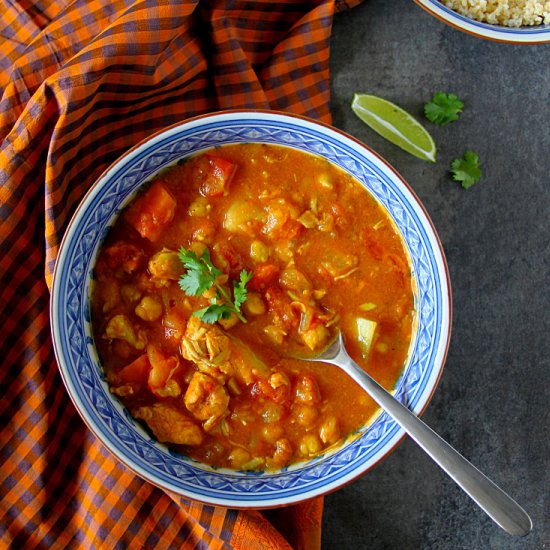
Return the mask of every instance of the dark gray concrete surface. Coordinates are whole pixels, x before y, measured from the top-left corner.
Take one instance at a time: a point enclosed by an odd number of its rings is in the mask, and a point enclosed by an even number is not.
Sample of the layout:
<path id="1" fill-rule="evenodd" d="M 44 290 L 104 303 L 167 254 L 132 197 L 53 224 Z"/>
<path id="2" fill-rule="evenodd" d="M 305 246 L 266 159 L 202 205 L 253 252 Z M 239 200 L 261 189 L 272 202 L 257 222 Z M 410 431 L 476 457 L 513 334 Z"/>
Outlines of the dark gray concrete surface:
<path id="1" fill-rule="evenodd" d="M 437 391 L 422 418 L 528 510 L 534 522 L 534 532 L 521 540 L 506 535 L 407 438 L 386 460 L 355 482 L 326 497 L 323 527 L 323 549 L 550 549 L 550 417 L 548 403 L 550 383 L 550 303 L 549 294 L 550 236 L 550 45 L 520 46 L 494 43 L 466 35 L 436 20 L 410 0 L 365 0 L 361 6 L 335 17 L 331 54 L 333 124 L 371 146 L 400 172 L 422 200 L 437 229 L 447 257 L 453 292 L 453 331 L 448 358 Z M 422 120 L 438 144 L 438 162 L 434 165 L 422 162 L 385 141 L 357 119 L 349 107 L 355 91 L 378 95 L 394 101 Z M 422 119 L 423 103 L 439 90 L 456 93 L 466 103 L 461 119 L 441 129 Z M 449 179 L 449 163 L 468 149 L 478 152 L 483 165 L 483 179 L 467 191 Z"/>

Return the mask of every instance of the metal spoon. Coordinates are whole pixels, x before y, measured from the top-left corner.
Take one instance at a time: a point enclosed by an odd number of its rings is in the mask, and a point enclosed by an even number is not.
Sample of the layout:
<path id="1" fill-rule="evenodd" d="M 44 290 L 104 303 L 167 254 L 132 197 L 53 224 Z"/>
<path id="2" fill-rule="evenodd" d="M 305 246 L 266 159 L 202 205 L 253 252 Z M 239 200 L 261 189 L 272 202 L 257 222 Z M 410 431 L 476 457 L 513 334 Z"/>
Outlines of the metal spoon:
<path id="1" fill-rule="evenodd" d="M 340 333 L 337 339 L 318 357 L 299 357 L 304 360 L 330 363 L 342 369 L 358 383 L 405 431 L 497 524 L 511 535 L 524 536 L 532 530 L 532 521 L 526 512 L 513 500 L 452 447 L 359 367 L 347 353 Z"/>

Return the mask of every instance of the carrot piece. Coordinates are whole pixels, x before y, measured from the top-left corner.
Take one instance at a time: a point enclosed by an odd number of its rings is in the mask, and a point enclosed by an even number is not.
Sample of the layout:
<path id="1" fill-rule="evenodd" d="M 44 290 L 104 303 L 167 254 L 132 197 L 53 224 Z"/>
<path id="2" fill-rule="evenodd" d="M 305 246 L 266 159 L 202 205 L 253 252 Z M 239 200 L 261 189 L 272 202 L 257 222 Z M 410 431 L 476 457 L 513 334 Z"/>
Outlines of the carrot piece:
<path id="1" fill-rule="evenodd" d="M 169 223 L 173 220 L 175 212 L 176 202 L 174 198 L 161 182 L 155 181 L 148 190 L 143 193 L 129 208 L 125 214 L 126 221 L 139 232 L 141 236 L 155 242 Z"/>
<path id="2" fill-rule="evenodd" d="M 237 166 L 233 163 L 223 158 L 207 155 L 208 163 L 208 171 L 206 177 L 200 186 L 199 191 L 204 196 L 219 196 L 226 193 L 231 180 L 236 172 Z"/>
<path id="3" fill-rule="evenodd" d="M 129 364 L 121 369 L 116 375 L 116 379 L 117 385 L 128 384 L 143 384 L 147 379 L 150 367 L 151 366 L 148 358 L 146 354 L 139 357 Z"/>

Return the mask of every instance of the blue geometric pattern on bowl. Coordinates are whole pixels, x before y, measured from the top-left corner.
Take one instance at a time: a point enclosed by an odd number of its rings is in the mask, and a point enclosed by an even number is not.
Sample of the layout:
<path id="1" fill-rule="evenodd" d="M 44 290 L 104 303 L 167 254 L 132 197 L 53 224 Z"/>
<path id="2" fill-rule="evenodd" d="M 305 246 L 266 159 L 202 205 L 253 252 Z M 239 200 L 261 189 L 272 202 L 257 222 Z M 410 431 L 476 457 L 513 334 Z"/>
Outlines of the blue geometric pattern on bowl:
<path id="1" fill-rule="evenodd" d="M 280 144 L 323 156 L 360 180 L 387 210 L 402 234 L 413 260 L 413 272 L 417 285 L 416 307 L 418 325 L 406 368 L 397 385 L 396 396 L 413 409 L 426 395 L 427 384 L 435 369 L 435 355 L 446 335 L 441 334 L 443 297 L 440 281 L 446 276 L 440 272 L 431 243 L 417 213 L 391 178 L 372 161 L 373 155 L 366 150 L 362 152 L 342 142 L 328 131 L 301 125 L 282 117 L 272 120 L 260 119 L 220 120 L 189 128 L 176 129 L 164 137 L 151 141 L 128 160 L 124 159 L 90 195 L 73 222 L 71 237 L 63 244 L 63 263 L 56 274 L 57 351 L 66 381 L 78 406 L 101 439 L 127 464 L 153 481 L 179 493 L 208 501 L 222 499 L 230 505 L 232 501 L 254 505 L 254 501 L 274 502 L 304 494 L 312 494 L 334 484 L 384 455 L 389 442 L 402 433 L 394 421 L 384 413 L 359 437 L 336 452 L 273 474 L 258 474 L 213 469 L 171 452 L 163 445 L 153 441 L 109 392 L 93 345 L 88 310 L 91 275 L 98 248 L 110 224 L 140 186 L 163 169 L 181 158 L 222 144 L 256 142 Z"/>

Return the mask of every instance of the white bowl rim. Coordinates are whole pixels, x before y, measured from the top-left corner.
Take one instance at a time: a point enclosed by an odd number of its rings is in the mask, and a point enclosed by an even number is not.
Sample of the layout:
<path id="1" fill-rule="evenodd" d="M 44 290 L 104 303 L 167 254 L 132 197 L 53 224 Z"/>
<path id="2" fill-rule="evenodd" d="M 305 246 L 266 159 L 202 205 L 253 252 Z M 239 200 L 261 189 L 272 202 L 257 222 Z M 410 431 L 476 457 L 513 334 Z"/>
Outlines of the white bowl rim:
<path id="1" fill-rule="evenodd" d="M 90 429 L 117 459 L 143 478 L 155 485 L 184 497 L 214 505 L 228 506 L 234 508 L 269 508 L 291 504 L 332 492 L 366 472 L 389 454 L 404 437 L 404 433 L 398 426 L 384 444 L 384 452 L 365 467 L 355 468 L 332 484 L 323 485 L 291 497 L 273 498 L 228 498 L 223 494 L 206 496 L 183 490 L 179 487 L 155 476 L 135 462 L 131 456 L 122 456 L 111 448 L 101 428 L 91 416 L 77 396 L 69 368 L 65 365 L 59 344 L 63 335 L 59 312 L 62 305 L 60 298 L 60 278 L 58 274 L 69 252 L 69 243 L 74 238 L 73 233 L 87 207 L 122 165 L 129 165 L 136 156 L 164 138 L 185 128 L 189 130 L 214 122 L 236 120 L 251 121 L 284 121 L 302 128 L 314 129 L 359 150 L 376 164 L 376 168 L 385 174 L 406 198 L 421 220 L 437 264 L 441 297 L 441 324 L 439 333 L 441 337 L 434 355 L 434 366 L 427 383 L 427 389 L 413 407 L 414 413 L 421 414 L 432 397 L 442 372 L 450 341 L 452 309 L 449 273 L 442 247 L 434 227 L 424 207 L 410 187 L 396 171 L 381 157 L 366 145 L 332 126 L 297 115 L 272 111 L 246 109 L 225 111 L 198 116 L 173 125 L 146 138 L 115 161 L 92 186 L 79 205 L 68 226 L 61 244 L 54 272 L 50 306 L 50 317 L 54 349 L 60 372 L 69 394 L 78 411 Z M 309 466 L 298 466 L 294 470 L 307 470 Z"/>
<path id="2" fill-rule="evenodd" d="M 508 27 L 496 25 L 478 21 L 467 17 L 447 7 L 438 0 L 415 0 L 415 2 L 435 17 L 455 28 L 464 32 L 475 36 L 493 41 L 514 44 L 537 44 L 550 42 L 550 25 L 548 24 L 518 27 Z"/>

